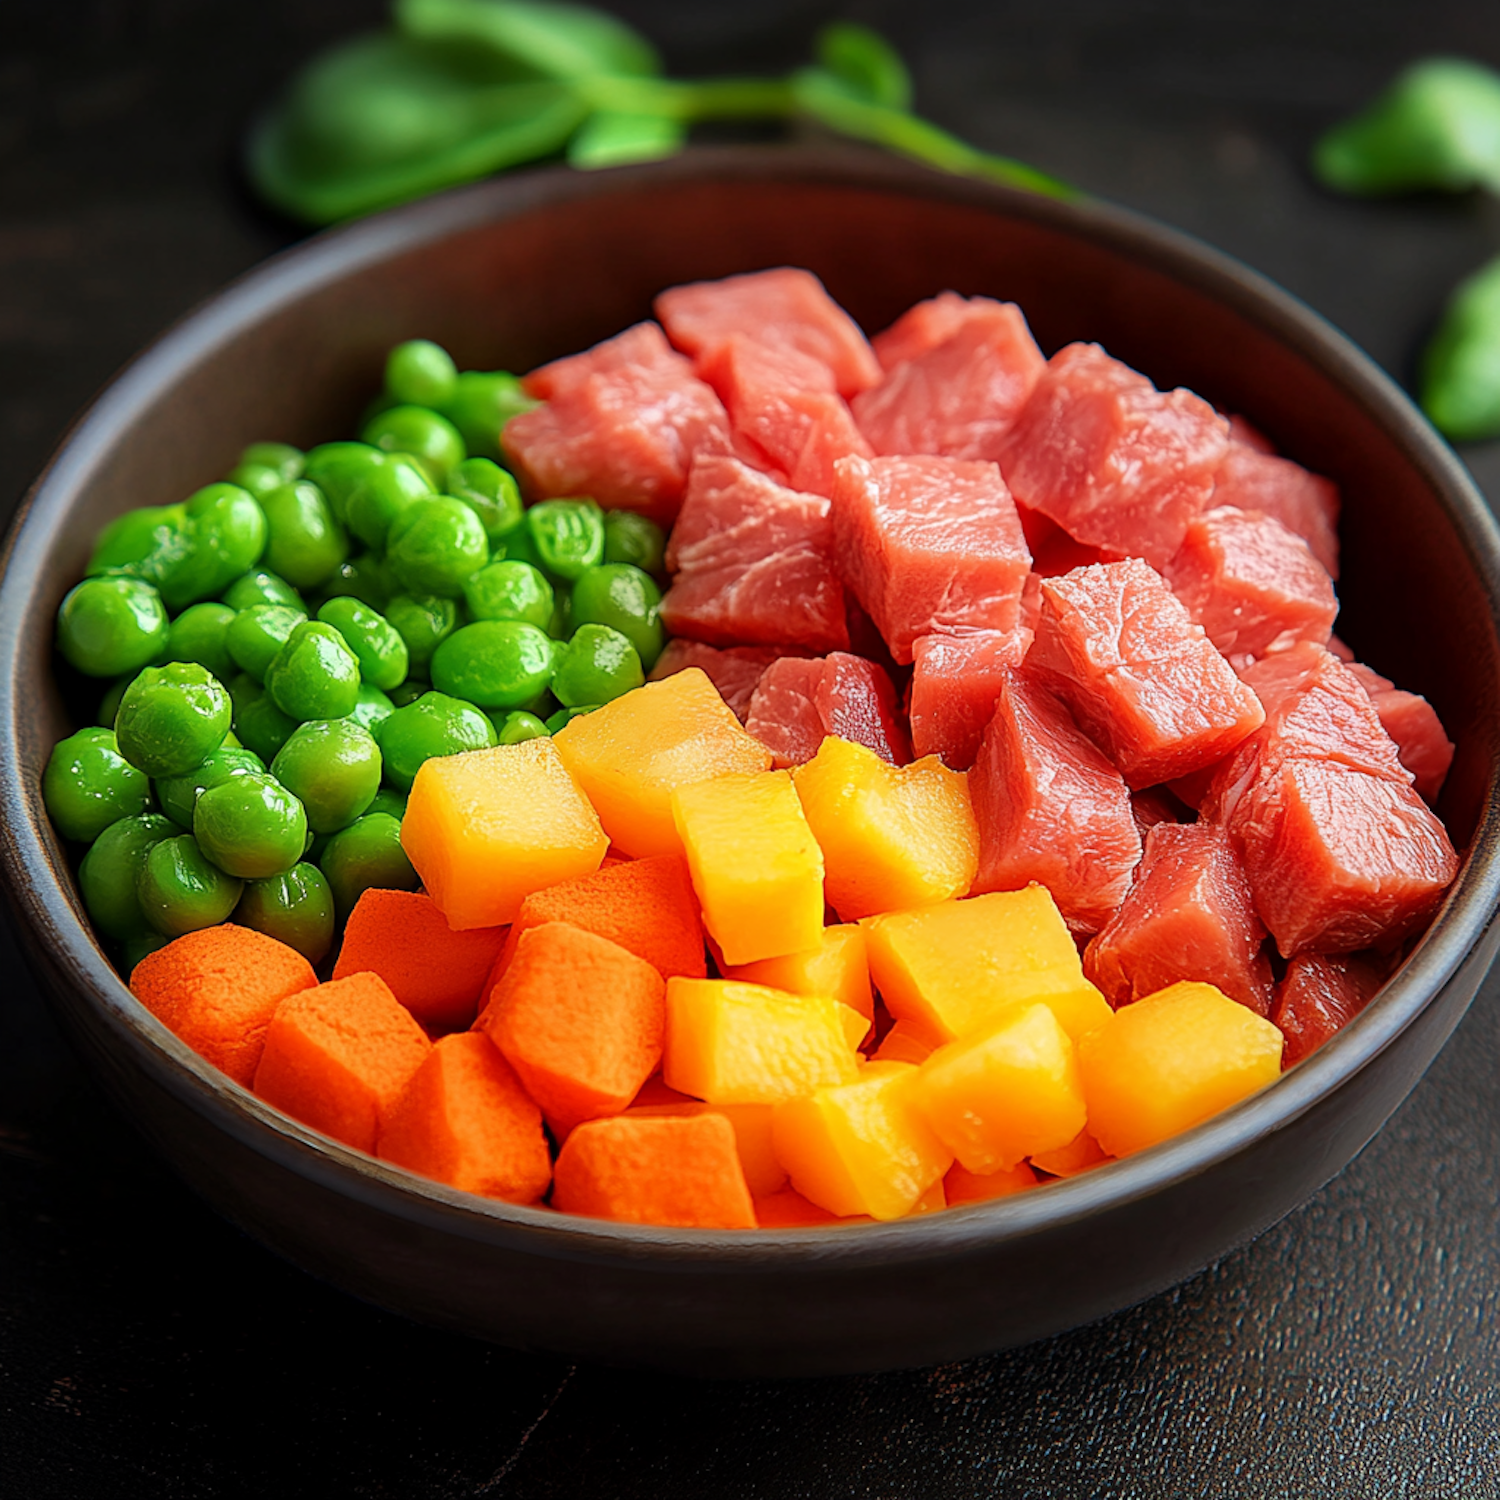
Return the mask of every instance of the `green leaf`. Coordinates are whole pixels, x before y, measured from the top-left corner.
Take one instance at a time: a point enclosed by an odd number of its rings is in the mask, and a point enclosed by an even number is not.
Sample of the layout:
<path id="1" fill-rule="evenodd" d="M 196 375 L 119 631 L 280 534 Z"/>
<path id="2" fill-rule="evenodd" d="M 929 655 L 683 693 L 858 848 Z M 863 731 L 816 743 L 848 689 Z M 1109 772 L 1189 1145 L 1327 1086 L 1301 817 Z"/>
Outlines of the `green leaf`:
<path id="1" fill-rule="evenodd" d="M 663 159 L 679 152 L 686 142 L 688 128 L 681 122 L 666 116 L 600 112 L 590 117 L 569 143 L 567 155 L 570 164 L 581 169 L 593 169 Z"/>
<path id="2" fill-rule="evenodd" d="M 851 22 L 835 22 L 824 28 L 815 41 L 815 57 L 822 68 L 846 85 L 854 97 L 869 103 L 896 110 L 909 110 L 912 97 L 911 79 L 901 56 L 883 37 L 869 28 Z"/>
<path id="3" fill-rule="evenodd" d="M 1457 59 L 1432 58 L 1415 64 L 1365 110 L 1326 133 L 1314 148 L 1312 164 L 1317 177 L 1334 190 L 1357 195 L 1376 195 L 1426 189 L 1460 191 L 1483 185 L 1500 191 L 1500 74 L 1480 65 Z"/>
<path id="4" fill-rule="evenodd" d="M 1437 330 L 1424 353 L 1421 382 L 1421 405 L 1437 427 L 1456 442 L 1500 437 L 1500 256 L 1460 284 L 1451 298 Z"/>

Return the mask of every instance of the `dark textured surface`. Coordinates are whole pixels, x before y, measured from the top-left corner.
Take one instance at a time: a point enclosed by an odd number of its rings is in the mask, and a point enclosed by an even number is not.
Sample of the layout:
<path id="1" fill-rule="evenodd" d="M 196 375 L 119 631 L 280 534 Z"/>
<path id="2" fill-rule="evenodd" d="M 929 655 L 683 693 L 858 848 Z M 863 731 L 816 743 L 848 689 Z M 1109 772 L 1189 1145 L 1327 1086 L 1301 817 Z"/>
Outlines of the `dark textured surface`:
<path id="1" fill-rule="evenodd" d="M 825 1496 L 1500 1496 L 1500 1098 L 1500 996 L 1493 981 L 1409 1103 L 1348 1172 L 1259 1242 L 1168 1296 L 1051 1343 L 962 1366 L 858 1380 L 712 1385 L 558 1366 L 419 1330 L 322 1288 L 258 1250 L 191 1200 L 101 1101 L 57 1038 L 6 941 L 0 997 L 0 1495 L 31 1496 Z M 1273 4 L 1245 7 L 1074 0 L 1069 3 L 850 7 L 888 30 L 915 62 L 923 107 L 953 128 L 1202 235 L 1266 271 L 1334 320 L 1402 378 L 1452 279 L 1500 246 L 1495 210 L 1480 200 L 1345 204 L 1320 195 L 1299 166 L 1312 135 L 1418 52 L 1460 49 L 1500 64 L 1500 17 L 1484 5 Z M 379 5 L 288 0 L 242 7 L 201 0 L 12 1 L 0 86 L 0 499 L 12 504 L 78 408 L 153 331 L 294 234 L 256 211 L 232 184 L 232 145 L 248 111 L 309 48 L 379 15 Z M 783 66 L 832 8 L 785 1 L 731 10 L 681 1 L 620 7 L 654 31 L 679 70 Z M 1475 472 L 1500 494 L 1500 454 L 1475 450 Z"/>

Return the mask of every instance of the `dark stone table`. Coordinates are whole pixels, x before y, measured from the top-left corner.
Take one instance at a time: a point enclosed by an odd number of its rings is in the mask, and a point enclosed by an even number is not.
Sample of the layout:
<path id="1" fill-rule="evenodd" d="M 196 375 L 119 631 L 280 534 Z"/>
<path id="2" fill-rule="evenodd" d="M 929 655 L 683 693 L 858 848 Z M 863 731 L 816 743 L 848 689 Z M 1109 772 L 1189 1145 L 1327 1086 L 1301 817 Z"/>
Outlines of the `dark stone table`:
<path id="1" fill-rule="evenodd" d="M 164 1170 L 85 1079 L 55 1032 L 6 935 L 0 979 L 0 1493 L 17 1500 L 318 1495 L 400 1497 L 971 1497 L 1500 1497 L 1500 993 L 1492 982 L 1413 1098 L 1344 1175 L 1260 1240 L 1168 1295 L 1048 1343 L 963 1365 L 869 1378 L 800 1383 L 696 1383 L 553 1363 L 427 1331 L 360 1304 L 283 1265 L 210 1214 Z M 1403 380 L 1451 282 L 1500 247 L 1500 220 L 1488 199 L 1339 202 L 1318 191 L 1302 167 L 1311 139 L 1414 55 L 1456 50 L 1500 64 L 1500 14 L 1493 5 L 1289 0 L 1214 6 L 1167 0 L 1054 0 L 1051 4 L 867 1 L 844 12 L 886 29 L 913 62 L 922 107 L 960 133 L 1174 223 L 1239 255 L 1311 302 Z M 257 210 L 235 179 L 234 144 L 250 112 L 314 47 L 379 19 L 377 0 L 10 0 L 0 19 L 0 498 L 13 505 L 79 408 L 145 340 L 224 281 L 296 236 Z M 620 8 L 658 38 L 679 73 L 788 67 L 835 6 L 787 0 L 730 8 L 684 0 L 634 0 Z M 1500 451 L 1465 455 L 1500 496 Z"/>

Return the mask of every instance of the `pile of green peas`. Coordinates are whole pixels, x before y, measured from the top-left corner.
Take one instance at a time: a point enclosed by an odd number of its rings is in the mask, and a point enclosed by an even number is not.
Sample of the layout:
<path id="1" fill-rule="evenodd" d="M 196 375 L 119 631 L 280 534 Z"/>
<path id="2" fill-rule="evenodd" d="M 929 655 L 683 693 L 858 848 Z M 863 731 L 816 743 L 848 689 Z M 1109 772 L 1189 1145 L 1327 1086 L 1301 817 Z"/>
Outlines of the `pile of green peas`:
<path id="1" fill-rule="evenodd" d="M 94 725 L 61 740 L 51 754 L 41 785 L 49 815 L 62 837 L 88 846 L 79 866 L 79 888 L 96 929 L 120 946 L 127 969 L 172 938 L 231 919 L 285 941 L 317 964 L 331 949 L 336 928 L 366 888 L 414 889 L 418 880 L 399 843 L 407 791 L 427 758 L 550 735 L 570 719 L 641 685 L 666 643 L 659 616 L 665 536 L 652 521 L 578 497 L 524 504 L 498 443 L 504 421 L 533 404 L 508 372 L 460 371 L 440 345 L 415 339 L 390 351 L 382 393 L 367 413 L 358 441 L 327 442 L 306 452 L 279 442 L 252 443 L 230 474 L 178 504 L 137 509 L 109 524 L 98 537 L 85 577 L 61 602 L 56 636 L 59 653 L 86 678 L 111 679 Z"/>

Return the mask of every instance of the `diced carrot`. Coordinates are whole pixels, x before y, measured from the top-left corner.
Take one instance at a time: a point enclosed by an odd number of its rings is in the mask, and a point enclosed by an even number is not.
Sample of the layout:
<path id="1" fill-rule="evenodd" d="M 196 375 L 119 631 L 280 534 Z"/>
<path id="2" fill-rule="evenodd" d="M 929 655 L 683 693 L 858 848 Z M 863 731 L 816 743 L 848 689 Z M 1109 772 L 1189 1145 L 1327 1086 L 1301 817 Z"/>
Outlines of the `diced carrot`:
<path id="1" fill-rule="evenodd" d="M 1058 1177 L 1071 1177 L 1111 1160 L 1088 1130 L 1084 1129 L 1068 1144 L 1055 1150 L 1033 1155 L 1030 1159 L 1031 1167 Z"/>
<path id="2" fill-rule="evenodd" d="M 953 1207 L 1012 1195 L 1038 1185 L 1037 1175 L 1027 1163 L 1021 1162 L 1009 1170 L 999 1170 L 983 1175 L 970 1172 L 956 1161 L 943 1180 L 947 1205 Z"/>
<path id="3" fill-rule="evenodd" d="M 250 1087 L 261 1057 L 266 1031 L 278 1006 L 287 996 L 317 985 L 317 976 L 304 956 L 290 947 L 249 928 L 226 924 L 185 934 L 139 961 L 130 976 L 130 989 L 137 999 L 190 1048 L 242 1086 Z"/>
<path id="4" fill-rule="evenodd" d="M 876 1222 L 867 1215 L 838 1216 L 818 1206 L 789 1187 L 776 1193 L 756 1198 L 754 1206 L 759 1228 L 816 1227 L 826 1225 L 862 1224 Z"/>
<path id="5" fill-rule="evenodd" d="M 506 929 L 501 926 L 454 931 L 434 901 L 424 893 L 369 888 L 360 897 L 348 920 L 333 979 L 368 970 L 383 977 L 397 999 L 429 1030 L 441 1032 L 466 1028 L 473 1023 L 482 989 L 504 941 Z"/>
<path id="6" fill-rule="evenodd" d="M 538 1200 L 551 1181 L 551 1163 L 540 1111 L 504 1058 L 485 1035 L 470 1031 L 443 1036 L 418 1068 L 382 1122 L 376 1152 L 383 1159 L 465 1191 L 523 1204 Z"/>
<path id="7" fill-rule="evenodd" d="M 666 1085 L 659 1073 L 646 1080 L 632 1101 L 630 1107 L 649 1107 L 668 1104 L 695 1104 L 701 1102 Z"/>
<path id="8" fill-rule="evenodd" d="M 625 1113 L 648 1115 L 719 1113 L 727 1118 L 735 1132 L 737 1149 L 748 1188 L 756 1198 L 774 1194 L 786 1184 L 787 1177 L 775 1154 L 773 1142 L 774 1105 L 767 1104 L 711 1105 L 683 1096 L 678 1101 L 640 1104 L 639 1100 Z"/>
<path id="9" fill-rule="evenodd" d="M 664 981 L 652 966 L 617 944 L 564 922 L 550 922 L 523 932 L 514 957 L 478 1024 L 499 1048 L 560 1134 L 582 1121 L 621 1112 L 661 1062 L 664 1024 Z"/>
<path id="10" fill-rule="evenodd" d="M 294 994 L 280 1004 L 267 1030 L 264 1050 L 254 1078 L 254 1091 L 266 1102 L 319 1131 L 363 1151 L 374 1153 L 381 1121 L 433 1048 L 424 1031 L 376 973 L 359 973 Z"/>
<path id="11" fill-rule="evenodd" d="M 756 1227 L 755 1212 L 738 1156 L 733 1128 L 721 1113 L 693 1115 L 627 1115 L 584 1122 L 569 1135 L 556 1162 L 552 1204 L 561 1211 L 620 1221 L 664 1226 L 738 1229 Z"/>

